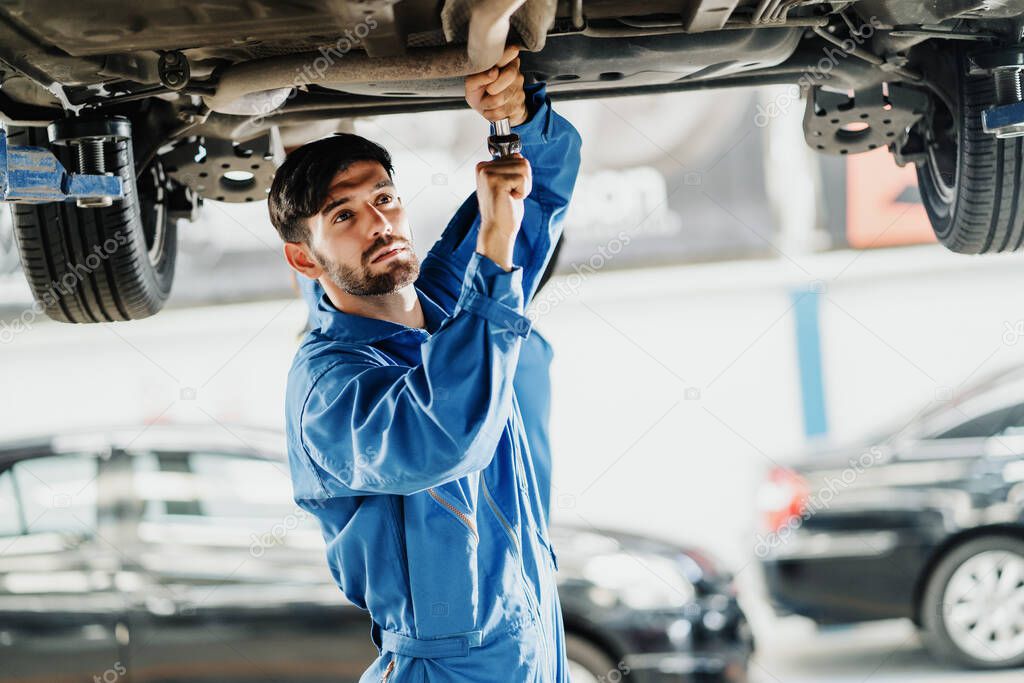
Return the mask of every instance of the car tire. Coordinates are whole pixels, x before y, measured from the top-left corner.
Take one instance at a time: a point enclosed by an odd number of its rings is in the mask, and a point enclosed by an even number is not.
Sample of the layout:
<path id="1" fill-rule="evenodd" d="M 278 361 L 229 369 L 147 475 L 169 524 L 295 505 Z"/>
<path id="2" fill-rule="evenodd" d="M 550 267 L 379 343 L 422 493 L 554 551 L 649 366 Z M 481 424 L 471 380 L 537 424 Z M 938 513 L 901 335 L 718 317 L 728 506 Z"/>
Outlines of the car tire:
<path id="1" fill-rule="evenodd" d="M 566 634 L 566 657 L 568 661 L 570 672 L 570 679 L 575 683 L 595 683 L 613 680 L 623 680 L 625 676 L 621 670 L 611 658 L 602 650 L 587 640 L 571 634 Z"/>
<path id="2" fill-rule="evenodd" d="M 19 259 L 14 237 L 13 222 L 13 205 L 8 205 L 0 208 L 0 276 L 11 274 L 19 269 Z"/>
<path id="3" fill-rule="evenodd" d="M 1005 641 L 989 638 L 988 630 L 992 624 L 1011 623 L 1018 629 L 1024 614 L 1021 602 L 1024 598 L 1024 540 L 1006 536 L 989 536 L 972 540 L 952 549 L 938 562 L 927 581 L 921 604 L 921 634 L 924 644 L 935 657 L 946 663 L 978 669 L 998 669 L 1024 666 L 1024 631 Z M 988 620 L 1006 619 L 1006 622 L 978 620 L 973 631 L 968 625 L 978 611 Z M 1018 602 L 1008 601 L 1002 591 L 1015 596 Z M 1009 605 L 1001 612 L 990 605 Z M 1014 564 L 999 564 L 1000 557 Z M 973 588 L 971 583 L 973 575 L 979 577 Z"/>
<path id="4" fill-rule="evenodd" d="M 140 319 L 153 315 L 162 308 L 171 291 L 177 250 L 176 221 L 169 218 L 166 199 L 168 183 L 158 160 L 148 165 L 136 183 L 134 159 L 130 139 L 110 144 L 106 168 L 121 176 L 125 195 L 108 207 L 80 208 L 72 201 L 38 204 L 20 204 L 13 207 L 14 232 L 24 272 L 39 310 L 54 320 L 72 323 L 92 323 Z M 9 144 L 49 147 L 46 128 L 12 126 L 8 130 Z M 76 168 L 66 148 L 53 148 L 59 159 L 70 169 Z"/>
<path id="5" fill-rule="evenodd" d="M 938 56 L 931 67 L 931 75 L 943 96 L 936 100 L 935 110 L 925 131 L 927 152 L 917 166 L 918 185 L 923 204 L 938 240 L 953 252 L 975 254 L 1018 250 L 1024 240 L 1024 204 L 1021 200 L 1024 163 L 1024 137 L 1000 139 L 982 130 L 982 112 L 996 103 L 996 93 L 992 75 L 970 75 L 965 51 L 962 47 Z"/>

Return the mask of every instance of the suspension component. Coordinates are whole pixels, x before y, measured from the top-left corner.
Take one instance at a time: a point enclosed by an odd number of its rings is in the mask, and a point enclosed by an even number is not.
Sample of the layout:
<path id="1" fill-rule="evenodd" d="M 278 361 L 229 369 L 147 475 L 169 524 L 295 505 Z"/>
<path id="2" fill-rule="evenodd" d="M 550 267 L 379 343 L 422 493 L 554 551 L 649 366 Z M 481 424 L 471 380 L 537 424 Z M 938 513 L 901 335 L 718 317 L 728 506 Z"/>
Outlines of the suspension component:
<path id="1" fill-rule="evenodd" d="M 52 144 L 62 146 L 73 147 L 76 152 L 79 173 L 88 176 L 113 175 L 106 170 L 106 158 L 109 147 L 114 143 L 131 139 L 130 121 L 123 117 L 110 117 L 99 119 L 73 118 L 56 121 L 48 127 L 48 135 Z M 114 196 L 108 195 L 80 197 L 76 200 L 79 207 L 86 208 L 106 207 L 112 204 Z"/>
<path id="2" fill-rule="evenodd" d="M 33 204 L 64 201 L 70 199 L 87 202 L 87 206 L 99 205 L 101 198 L 109 203 L 115 198 L 121 198 L 124 194 L 121 178 L 112 175 L 70 173 L 50 150 L 44 147 L 9 145 L 6 131 L 0 128 L 0 201 L 21 204 Z"/>
<path id="3" fill-rule="evenodd" d="M 183 89 L 189 84 L 190 76 L 190 68 L 187 58 L 181 51 L 172 50 L 161 53 L 158 63 L 158 71 L 161 84 L 171 90 L 177 91 Z"/>
<path id="4" fill-rule="evenodd" d="M 808 94 L 804 122 L 804 129 L 807 142 L 812 148 L 825 153 L 845 155 L 866 152 L 883 147 L 889 147 L 895 150 L 902 147 L 908 131 L 924 116 L 928 115 L 931 104 L 929 97 L 921 90 L 896 83 L 888 83 L 884 89 L 881 85 L 858 90 L 851 94 L 826 91 L 819 85 L 813 86 Z"/>
<path id="5" fill-rule="evenodd" d="M 996 101 L 994 106 L 982 112 L 983 130 L 1000 138 L 1024 136 L 1024 82 L 1022 74 L 1024 70 L 1024 49 L 1020 46 L 978 52 L 970 57 L 970 71 L 972 75 L 980 75 L 989 74 L 993 79 Z"/>

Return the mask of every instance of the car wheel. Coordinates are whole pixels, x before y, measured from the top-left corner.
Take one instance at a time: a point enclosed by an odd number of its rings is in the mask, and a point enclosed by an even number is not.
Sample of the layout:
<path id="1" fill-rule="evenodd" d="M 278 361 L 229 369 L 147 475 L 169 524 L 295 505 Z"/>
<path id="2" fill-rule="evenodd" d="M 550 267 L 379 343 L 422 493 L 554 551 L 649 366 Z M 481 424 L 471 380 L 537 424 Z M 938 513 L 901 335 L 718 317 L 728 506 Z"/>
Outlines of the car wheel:
<path id="1" fill-rule="evenodd" d="M 601 650 L 588 641 L 570 634 L 566 634 L 566 656 L 568 661 L 570 680 L 574 683 L 603 683 L 610 681 L 623 679 L 623 675 L 614 661 Z"/>
<path id="2" fill-rule="evenodd" d="M 982 130 L 982 112 L 996 103 L 996 92 L 992 75 L 970 75 L 965 51 L 959 50 L 942 55 L 933 67 L 933 74 L 945 96 L 936 99 L 934 111 L 924 131 L 927 151 L 917 165 L 919 189 L 925 209 L 939 241 L 952 251 L 972 254 L 1017 250 L 1024 240 L 1024 202 L 1020 202 L 1021 192 L 1024 137 L 1000 139 Z"/>
<path id="3" fill-rule="evenodd" d="M 168 185 L 159 160 L 149 164 L 136 183 L 131 140 L 121 140 L 111 144 L 106 168 L 122 177 L 125 196 L 108 207 L 80 208 L 73 202 L 14 205 L 14 230 L 23 268 L 37 305 L 52 319 L 64 322 L 83 323 L 130 320 L 148 317 L 161 309 L 170 293 L 176 257 L 176 222 L 168 216 L 166 196 Z M 9 144 L 49 147 L 46 128 L 11 126 L 8 131 Z M 66 150 L 55 149 L 65 167 L 75 168 Z"/>
<path id="4" fill-rule="evenodd" d="M 928 581 L 922 603 L 922 637 L 925 644 L 934 655 L 946 662 L 986 669 L 1009 668 L 1024 665 L 1024 541 L 1012 537 L 992 536 L 970 541 L 949 552 L 937 565 Z"/>

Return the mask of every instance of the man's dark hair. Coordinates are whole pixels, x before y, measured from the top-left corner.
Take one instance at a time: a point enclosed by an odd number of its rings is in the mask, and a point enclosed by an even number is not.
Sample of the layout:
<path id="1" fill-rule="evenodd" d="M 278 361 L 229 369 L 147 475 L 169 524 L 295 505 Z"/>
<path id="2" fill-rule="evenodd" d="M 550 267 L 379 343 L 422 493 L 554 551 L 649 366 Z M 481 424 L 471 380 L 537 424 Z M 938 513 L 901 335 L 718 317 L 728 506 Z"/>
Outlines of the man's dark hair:
<path id="1" fill-rule="evenodd" d="M 343 171 L 356 161 L 377 161 L 385 169 L 389 177 L 393 177 L 393 168 L 391 156 L 383 147 L 358 135 L 346 133 L 337 133 L 332 136 L 308 143 L 291 152 L 276 172 L 268 199 L 270 220 L 283 240 L 287 242 L 306 242 L 310 236 L 305 220 L 318 212 L 326 199 L 332 180 L 336 174 Z"/>

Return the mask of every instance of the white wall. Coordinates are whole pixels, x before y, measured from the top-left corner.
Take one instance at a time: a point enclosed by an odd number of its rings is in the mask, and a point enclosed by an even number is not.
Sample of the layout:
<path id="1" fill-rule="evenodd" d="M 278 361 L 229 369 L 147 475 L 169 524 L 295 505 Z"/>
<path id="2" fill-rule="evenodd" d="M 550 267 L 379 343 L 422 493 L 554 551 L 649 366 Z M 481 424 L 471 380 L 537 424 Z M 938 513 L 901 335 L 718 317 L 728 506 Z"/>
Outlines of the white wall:
<path id="1" fill-rule="evenodd" d="M 1019 295 L 1024 279 L 1019 256 L 968 258 L 928 246 L 875 252 L 843 252 L 761 263 L 731 263 L 595 275 L 584 281 L 580 296 L 568 297 L 537 323 L 556 347 L 553 433 L 555 464 L 554 519 L 566 522 L 631 528 L 704 545 L 738 568 L 749 562 L 756 487 L 769 467 L 799 458 L 805 450 L 791 291 L 821 290 L 821 337 L 828 418 L 834 442 L 848 441 L 882 427 L 936 399 L 943 400 L 964 380 L 980 378 L 1010 363 L 1024 361 L 1024 344 L 1004 343 L 1006 327 L 1024 318 L 1024 306 Z M 685 399 L 687 386 L 700 388 L 700 400 Z M 565 278 L 549 286 L 569 290 Z"/>

